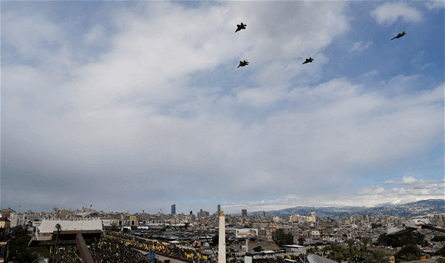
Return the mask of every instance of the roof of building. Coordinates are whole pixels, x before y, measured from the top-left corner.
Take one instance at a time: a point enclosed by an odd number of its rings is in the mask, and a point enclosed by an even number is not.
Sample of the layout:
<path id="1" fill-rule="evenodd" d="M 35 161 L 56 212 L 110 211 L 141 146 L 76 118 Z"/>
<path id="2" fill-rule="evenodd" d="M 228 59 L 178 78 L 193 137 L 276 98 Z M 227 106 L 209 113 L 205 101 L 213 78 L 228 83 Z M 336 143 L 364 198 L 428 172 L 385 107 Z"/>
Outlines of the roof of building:
<path id="1" fill-rule="evenodd" d="M 56 225 L 60 223 L 61 229 L 61 231 L 85 230 L 103 230 L 102 227 L 102 221 L 98 219 L 94 219 L 92 220 L 73 220 L 75 221 L 67 220 L 43 220 L 38 228 L 41 233 L 51 233 L 55 231 L 57 231 Z"/>
<path id="2" fill-rule="evenodd" d="M 284 247 L 298 248 L 302 248 L 305 246 L 295 245 L 284 245 Z"/>
<path id="3" fill-rule="evenodd" d="M 327 258 L 322 257 L 317 255 L 312 255 L 312 254 L 307 256 L 309 263 L 336 263 L 336 262 Z"/>

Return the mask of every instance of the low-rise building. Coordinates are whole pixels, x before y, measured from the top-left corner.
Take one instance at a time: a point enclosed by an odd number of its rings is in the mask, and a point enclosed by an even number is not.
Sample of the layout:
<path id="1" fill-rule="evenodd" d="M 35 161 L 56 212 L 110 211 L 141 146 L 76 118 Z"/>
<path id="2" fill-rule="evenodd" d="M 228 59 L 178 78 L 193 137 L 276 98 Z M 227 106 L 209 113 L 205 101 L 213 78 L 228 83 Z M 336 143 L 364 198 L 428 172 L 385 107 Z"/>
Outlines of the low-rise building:
<path id="1" fill-rule="evenodd" d="M 40 226 L 38 226 L 35 235 L 36 240 L 51 240 L 53 235 L 57 230 L 56 225 L 59 224 L 61 228 L 60 231 L 80 231 L 78 230 L 87 231 L 103 231 L 102 221 L 98 218 L 91 220 L 43 220 Z"/>
<path id="2" fill-rule="evenodd" d="M 6 218 L 0 218 L 0 231 L 5 233 L 9 233 L 10 229 L 10 220 Z"/>

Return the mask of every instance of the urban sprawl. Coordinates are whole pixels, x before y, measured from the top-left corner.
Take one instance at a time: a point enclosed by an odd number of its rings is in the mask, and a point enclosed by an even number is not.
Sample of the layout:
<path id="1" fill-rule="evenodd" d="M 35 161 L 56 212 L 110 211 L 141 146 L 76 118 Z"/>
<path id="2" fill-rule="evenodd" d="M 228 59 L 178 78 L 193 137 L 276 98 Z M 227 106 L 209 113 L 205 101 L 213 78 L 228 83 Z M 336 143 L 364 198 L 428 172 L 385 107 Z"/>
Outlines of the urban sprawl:
<path id="1" fill-rule="evenodd" d="M 422 217 L 372 216 L 366 214 L 320 219 L 313 210 L 306 215 L 295 214 L 285 218 L 269 215 L 264 212 L 249 216 L 246 209 L 241 210 L 241 215 L 225 215 L 219 204 L 213 213 L 201 210 L 195 214 L 191 211 L 186 214 L 176 214 L 176 205 L 172 205 L 170 213 L 166 214 L 160 211 L 156 214 L 140 213 L 135 214 L 97 211 L 91 207 L 73 211 L 55 208 L 51 213 L 38 213 L 30 210 L 18 213 L 10 208 L 0 210 L 0 262 L 131 262 L 176 263 L 185 262 L 284 263 L 385 262 L 390 263 L 411 261 L 434 262 L 444 262 L 445 250 L 445 223 L 443 214 L 430 214 Z M 30 256 L 34 261 L 26 261 Z"/>

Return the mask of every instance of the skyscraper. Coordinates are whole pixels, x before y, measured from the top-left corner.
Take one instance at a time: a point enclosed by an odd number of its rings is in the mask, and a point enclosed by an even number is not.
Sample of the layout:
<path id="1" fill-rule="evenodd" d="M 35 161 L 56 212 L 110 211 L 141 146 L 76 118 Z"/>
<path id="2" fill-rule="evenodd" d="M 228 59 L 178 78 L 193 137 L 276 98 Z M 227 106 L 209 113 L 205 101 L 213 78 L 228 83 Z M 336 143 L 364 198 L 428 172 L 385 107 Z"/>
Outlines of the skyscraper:
<path id="1" fill-rule="evenodd" d="M 242 216 L 245 217 L 247 216 L 247 209 L 242 209 Z"/>
<path id="2" fill-rule="evenodd" d="M 176 206 L 174 203 L 171 207 L 171 215 L 177 214 L 176 213 Z"/>
<path id="3" fill-rule="evenodd" d="M 217 215 L 219 216 L 221 212 L 221 207 L 219 203 L 217 206 Z"/>

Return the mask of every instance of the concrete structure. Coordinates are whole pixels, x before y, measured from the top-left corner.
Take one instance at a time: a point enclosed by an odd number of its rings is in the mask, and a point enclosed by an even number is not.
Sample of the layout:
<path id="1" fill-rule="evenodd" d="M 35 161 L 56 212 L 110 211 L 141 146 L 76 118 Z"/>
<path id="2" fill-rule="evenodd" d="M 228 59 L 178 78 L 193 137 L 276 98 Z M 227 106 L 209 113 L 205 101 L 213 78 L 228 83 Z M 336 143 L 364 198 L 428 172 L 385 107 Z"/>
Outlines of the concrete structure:
<path id="1" fill-rule="evenodd" d="M 247 209 L 242 209 L 242 217 L 247 217 Z"/>
<path id="2" fill-rule="evenodd" d="M 221 206 L 219 203 L 217 206 L 217 215 L 219 216 L 221 212 Z"/>
<path id="3" fill-rule="evenodd" d="M 286 249 L 286 253 L 289 253 L 294 255 L 305 254 L 306 254 L 306 248 L 305 246 L 295 245 L 284 245 L 285 249 Z"/>
<path id="4" fill-rule="evenodd" d="M 226 263 L 226 259 L 225 236 L 225 216 L 222 210 L 219 219 L 219 242 L 218 259 L 218 263 Z"/>
<path id="5" fill-rule="evenodd" d="M 335 263 L 337 262 L 332 260 L 316 255 L 308 255 L 307 258 L 309 262 L 310 263 Z"/>
<path id="6" fill-rule="evenodd" d="M 56 225 L 59 224 L 61 227 L 61 232 L 68 231 L 102 231 L 103 229 L 102 225 L 102 221 L 98 218 L 93 220 L 75 220 L 71 221 L 67 220 L 43 220 L 40 225 L 37 229 L 35 236 L 36 240 L 40 241 L 41 240 L 52 240 L 53 233 L 57 231 Z"/>
<path id="7" fill-rule="evenodd" d="M 174 203 L 171 207 L 171 215 L 175 215 L 176 213 L 176 206 Z"/>
<path id="8" fill-rule="evenodd" d="M 87 241 L 91 243 L 93 239 L 100 239 L 103 235 L 103 229 L 102 221 L 98 218 L 91 220 L 43 220 L 40 226 L 37 227 L 36 236 L 30 240 L 29 246 L 49 246 L 56 245 L 52 238 L 55 234 L 57 238 L 57 244 L 62 245 L 67 245 L 76 244 L 83 262 L 88 263 L 94 263 L 93 259 L 87 247 Z"/>
<path id="9" fill-rule="evenodd" d="M 9 254 L 9 248 L 10 238 L 9 240 L 1 241 L 0 242 L 0 263 L 7 262 L 8 262 Z"/>
<path id="10" fill-rule="evenodd" d="M 0 227 L 1 231 L 6 232 L 4 233 L 9 233 L 10 229 L 10 224 L 11 226 L 9 219 L 5 218 L 0 218 Z"/>

